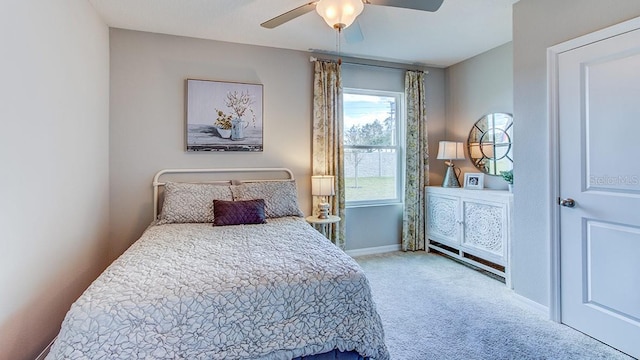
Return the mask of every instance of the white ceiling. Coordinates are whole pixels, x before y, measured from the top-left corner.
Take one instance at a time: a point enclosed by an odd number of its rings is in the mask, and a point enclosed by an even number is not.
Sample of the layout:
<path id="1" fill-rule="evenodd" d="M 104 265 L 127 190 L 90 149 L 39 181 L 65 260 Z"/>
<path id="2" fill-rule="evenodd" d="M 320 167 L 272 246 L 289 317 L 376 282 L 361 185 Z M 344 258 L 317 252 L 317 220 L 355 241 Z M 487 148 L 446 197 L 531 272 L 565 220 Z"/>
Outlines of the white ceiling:
<path id="1" fill-rule="evenodd" d="M 89 0 L 110 27 L 280 48 L 325 53 L 336 53 L 336 33 L 314 11 L 297 18 L 274 29 L 261 28 L 260 23 L 306 3 L 310 0 Z M 341 44 L 341 54 L 345 56 L 442 67 L 447 67 L 512 40 L 512 5 L 519 0 L 445 0 L 440 9 L 433 13 L 399 8 L 367 5 L 358 19 L 365 39 L 358 43 L 347 43 L 342 37 Z"/>

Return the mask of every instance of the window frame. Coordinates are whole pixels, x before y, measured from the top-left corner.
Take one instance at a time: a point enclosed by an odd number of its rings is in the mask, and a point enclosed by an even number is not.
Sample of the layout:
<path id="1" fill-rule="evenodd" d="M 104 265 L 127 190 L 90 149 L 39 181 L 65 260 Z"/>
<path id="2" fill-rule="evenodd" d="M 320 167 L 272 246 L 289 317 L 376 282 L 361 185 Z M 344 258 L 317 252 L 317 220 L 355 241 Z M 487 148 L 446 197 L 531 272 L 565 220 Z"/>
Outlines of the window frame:
<path id="1" fill-rule="evenodd" d="M 343 107 L 341 117 L 342 124 L 344 129 L 344 95 L 365 95 L 387 97 L 395 98 L 396 103 L 395 126 L 395 139 L 396 145 L 343 145 L 343 149 L 345 153 L 347 149 L 374 149 L 382 150 L 389 149 L 396 150 L 396 164 L 397 164 L 395 177 L 396 181 L 396 198 L 364 200 L 349 200 L 345 197 L 345 206 L 348 208 L 381 206 L 402 204 L 404 201 L 404 177 L 405 159 L 404 155 L 405 147 L 405 131 L 406 117 L 405 96 L 404 92 L 384 90 L 368 89 L 364 89 L 349 87 L 345 87 L 342 92 Z M 347 130 L 343 129 L 343 140 Z"/>

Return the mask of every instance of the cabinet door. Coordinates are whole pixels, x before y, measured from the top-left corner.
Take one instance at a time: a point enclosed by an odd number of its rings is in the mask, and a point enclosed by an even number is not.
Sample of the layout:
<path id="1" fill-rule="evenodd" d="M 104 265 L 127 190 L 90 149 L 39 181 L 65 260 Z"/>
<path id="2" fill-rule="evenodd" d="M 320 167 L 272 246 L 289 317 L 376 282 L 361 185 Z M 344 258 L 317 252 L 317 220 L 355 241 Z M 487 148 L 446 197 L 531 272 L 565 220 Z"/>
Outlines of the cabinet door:
<path id="1" fill-rule="evenodd" d="M 450 196 L 427 193 L 426 203 L 427 225 L 427 237 L 432 240 L 453 246 L 459 246 L 459 198 Z"/>
<path id="2" fill-rule="evenodd" d="M 500 265 L 506 265 L 506 248 L 508 232 L 507 205 L 503 203 L 497 203 L 488 201 L 469 199 L 462 199 L 462 208 L 463 230 L 461 248 L 468 253 L 490 261 Z"/>

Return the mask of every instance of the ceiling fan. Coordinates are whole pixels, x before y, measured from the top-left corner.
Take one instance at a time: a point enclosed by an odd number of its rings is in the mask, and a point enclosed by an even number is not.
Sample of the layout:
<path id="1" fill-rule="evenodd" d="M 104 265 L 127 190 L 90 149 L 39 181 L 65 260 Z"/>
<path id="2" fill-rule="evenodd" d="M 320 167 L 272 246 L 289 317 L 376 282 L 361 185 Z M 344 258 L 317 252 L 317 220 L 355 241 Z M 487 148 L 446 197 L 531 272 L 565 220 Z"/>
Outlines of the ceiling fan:
<path id="1" fill-rule="evenodd" d="M 434 12 L 439 9 L 444 0 L 320 0 L 307 3 L 273 18 L 261 24 L 262 27 L 272 29 L 309 12 L 316 10 L 329 26 L 339 31 L 341 31 L 353 24 L 359 14 L 363 11 L 364 5 L 386 6 L 419 10 L 423 11 Z M 349 36 L 345 35 L 348 43 L 350 38 L 355 41 L 362 40 L 362 34 L 357 22 L 354 27 L 353 35 Z"/>

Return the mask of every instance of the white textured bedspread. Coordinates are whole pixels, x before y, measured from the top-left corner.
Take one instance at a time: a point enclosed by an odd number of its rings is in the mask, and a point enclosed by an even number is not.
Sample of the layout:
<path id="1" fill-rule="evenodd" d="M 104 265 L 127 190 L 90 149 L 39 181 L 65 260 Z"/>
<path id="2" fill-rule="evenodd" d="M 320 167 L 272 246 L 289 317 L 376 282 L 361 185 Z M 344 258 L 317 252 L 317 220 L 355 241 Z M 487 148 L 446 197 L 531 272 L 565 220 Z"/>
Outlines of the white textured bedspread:
<path id="1" fill-rule="evenodd" d="M 214 227 L 210 224 L 171 224 L 149 227 L 140 239 L 105 271 L 72 306 L 65 319 L 58 337 L 47 359 L 284 359 L 325 352 L 337 348 L 344 351 L 355 350 L 363 356 L 384 360 L 389 358 L 384 342 L 382 325 L 371 296 L 369 284 L 360 266 L 300 218 L 269 219 L 267 224 Z"/>

